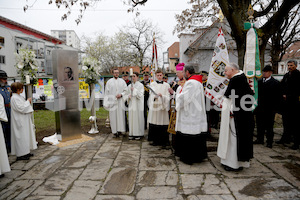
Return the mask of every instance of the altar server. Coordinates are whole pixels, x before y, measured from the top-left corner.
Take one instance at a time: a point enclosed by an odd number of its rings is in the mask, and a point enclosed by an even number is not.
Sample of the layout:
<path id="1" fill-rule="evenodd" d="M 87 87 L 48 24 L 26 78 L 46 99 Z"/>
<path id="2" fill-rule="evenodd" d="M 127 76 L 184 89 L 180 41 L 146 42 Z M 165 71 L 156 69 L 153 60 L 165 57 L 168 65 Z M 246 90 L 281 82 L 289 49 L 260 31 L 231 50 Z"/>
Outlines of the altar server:
<path id="1" fill-rule="evenodd" d="M 129 104 L 128 108 L 129 114 L 129 139 L 142 139 L 140 138 L 144 136 L 144 85 L 138 81 L 139 74 L 137 72 L 133 72 L 133 75 L 131 75 L 132 79 L 132 83 L 128 86 L 128 100 Z"/>
<path id="2" fill-rule="evenodd" d="M 16 83 L 12 83 L 11 88 L 12 92 L 13 92 L 11 100 L 11 139 L 12 145 L 11 154 L 17 156 L 17 160 L 27 160 L 34 155 L 30 153 L 30 150 L 37 149 L 37 145 L 35 133 L 34 128 L 32 121 L 32 114 L 34 110 L 31 105 L 31 97 L 26 100 L 20 95 L 23 91 L 23 84 L 19 82 L 14 82 Z"/>
<path id="3" fill-rule="evenodd" d="M 150 145 L 160 145 L 166 147 L 169 143 L 169 135 L 167 131 L 169 123 L 169 116 L 168 112 L 170 105 L 170 95 L 168 90 L 170 87 L 170 85 L 162 80 L 163 78 L 163 73 L 161 69 L 159 69 L 155 72 L 156 80 L 150 84 L 150 94 L 148 102 L 149 109 L 148 118 L 149 125 L 148 140 L 153 141 Z"/>
<path id="4" fill-rule="evenodd" d="M 106 84 L 105 89 L 105 95 L 103 105 L 105 109 L 109 111 L 109 115 L 111 130 L 114 135 L 114 137 L 118 137 L 121 133 L 126 131 L 125 128 L 125 105 L 124 101 L 126 92 L 127 90 L 127 86 L 125 82 L 122 78 L 119 78 L 119 71 L 116 67 L 114 70 L 113 68 L 113 78 L 109 79 Z"/>

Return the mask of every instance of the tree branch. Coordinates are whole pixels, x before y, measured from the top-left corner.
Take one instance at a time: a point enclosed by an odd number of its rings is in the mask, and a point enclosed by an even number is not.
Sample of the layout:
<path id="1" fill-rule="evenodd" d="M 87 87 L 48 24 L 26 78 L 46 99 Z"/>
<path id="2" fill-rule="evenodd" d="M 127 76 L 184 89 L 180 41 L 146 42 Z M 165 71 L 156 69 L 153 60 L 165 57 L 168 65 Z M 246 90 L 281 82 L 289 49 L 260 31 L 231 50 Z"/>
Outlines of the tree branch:
<path id="1" fill-rule="evenodd" d="M 277 12 L 265 23 L 261 29 L 262 30 L 264 34 L 263 39 L 264 39 L 268 40 L 273 34 L 277 32 L 279 26 L 280 27 L 281 27 L 285 19 L 285 16 L 287 16 L 291 9 L 300 2 L 300 0 L 284 0 Z M 273 25 L 277 24 L 276 25 L 276 26 Z"/>
<path id="2" fill-rule="evenodd" d="M 148 0 L 141 0 L 143 1 L 136 0 L 132 0 L 133 6 L 134 7 L 135 7 L 140 4 L 141 5 L 145 4 Z"/>
<path id="3" fill-rule="evenodd" d="M 278 1 L 279 0 L 272 0 L 268 6 L 263 10 L 258 12 L 256 11 L 254 12 L 254 16 L 255 18 L 263 16 L 269 13 L 271 9 L 273 9 L 275 5 Z"/>

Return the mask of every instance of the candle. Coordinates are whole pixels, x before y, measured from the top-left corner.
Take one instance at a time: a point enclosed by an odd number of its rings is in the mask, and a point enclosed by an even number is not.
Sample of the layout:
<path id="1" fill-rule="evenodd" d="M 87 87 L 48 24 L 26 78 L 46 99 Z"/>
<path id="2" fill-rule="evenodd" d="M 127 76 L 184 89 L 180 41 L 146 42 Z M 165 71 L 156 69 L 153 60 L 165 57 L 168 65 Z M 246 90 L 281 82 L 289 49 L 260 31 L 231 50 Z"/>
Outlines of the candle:
<path id="1" fill-rule="evenodd" d="M 25 76 L 26 80 L 26 84 L 30 84 L 30 79 L 29 75 L 27 75 Z"/>
<path id="2" fill-rule="evenodd" d="M 130 68 L 130 76 L 134 75 L 133 74 L 133 70 L 134 69 Z"/>

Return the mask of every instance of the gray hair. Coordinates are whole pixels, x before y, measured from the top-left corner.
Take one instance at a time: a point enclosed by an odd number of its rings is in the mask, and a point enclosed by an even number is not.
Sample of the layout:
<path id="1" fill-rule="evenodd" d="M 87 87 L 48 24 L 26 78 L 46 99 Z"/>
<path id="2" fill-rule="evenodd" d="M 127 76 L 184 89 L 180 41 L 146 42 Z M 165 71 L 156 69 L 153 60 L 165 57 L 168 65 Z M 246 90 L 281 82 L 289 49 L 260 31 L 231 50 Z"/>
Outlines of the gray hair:
<path id="1" fill-rule="evenodd" d="M 186 65 L 184 68 L 186 72 L 187 70 L 190 74 L 194 74 L 195 72 L 195 67 L 191 65 Z"/>
<path id="2" fill-rule="evenodd" d="M 239 64 L 234 63 L 230 63 L 229 66 L 236 70 L 239 70 L 240 69 L 238 65 Z"/>
<path id="3" fill-rule="evenodd" d="M 295 60 L 290 60 L 286 63 L 294 63 L 295 66 L 297 66 L 297 61 Z"/>

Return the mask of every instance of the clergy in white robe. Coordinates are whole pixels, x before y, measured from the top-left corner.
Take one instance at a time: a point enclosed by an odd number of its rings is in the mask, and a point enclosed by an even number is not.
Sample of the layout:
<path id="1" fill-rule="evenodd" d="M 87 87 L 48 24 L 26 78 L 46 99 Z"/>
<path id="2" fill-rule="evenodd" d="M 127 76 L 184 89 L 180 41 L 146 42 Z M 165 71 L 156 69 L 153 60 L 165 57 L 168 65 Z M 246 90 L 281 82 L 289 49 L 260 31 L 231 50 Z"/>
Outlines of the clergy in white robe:
<path id="1" fill-rule="evenodd" d="M 169 116 L 168 112 L 170 105 L 170 96 L 169 91 L 170 85 L 162 80 L 163 76 L 162 70 L 158 69 L 155 74 L 157 81 L 150 83 L 150 95 L 148 101 L 148 105 L 149 109 L 148 118 L 149 127 L 148 136 L 148 141 L 152 141 L 151 145 L 160 145 L 164 147 L 169 145 L 169 135 L 167 130 L 169 123 Z"/>
<path id="2" fill-rule="evenodd" d="M 176 140 L 179 150 L 178 155 L 180 158 L 180 160 L 187 164 L 192 164 L 198 162 L 200 162 L 207 157 L 206 135 L 207 133 L 207 120 L 205 106 L 204 94 L 201 75 L 194 75 L 195 71 L 193 66 L 185 66 L 185 73 L 187 80 L 181 90 L 176 96 L 176 109 L 177 113 L 176 118 L 176 127 L 175 125 L 176 134 L 180 135 L 180 140 Z"/>
<path id="3" fill-rule="evenodd" d="M 127 90 L 127 86 L 125 82 L 122 78 L 119 78 L 119 70 L 114 68 L 113 73 L 113 78 L 109 79 L 106 84 L 105 89 L 105 93 L 103 105 L 104 108 L 109 111 L 109 115 L 111 130 L 115 137 L 119 137 L 119 133 L 125 132 L 125 100 L 124 102 L 126 92 Z"/>
<path id="4" fill-rule="evenodd" d="M 253 138 L 254 122 L 252 110 L 251 108 L 254 100 L 251 100 L 253 93 L 249 85 L 246 77 L 242 71 L 240 71 L 238 65 L 234 63 L 230 63 L 230 65 L 225 67 L 225 76 L 230 79 L 229 84 L 224 94 L 225 98 L 222 105 L 221 124 L 217 154 L 221 159 L 221 163 L 226 171 L 237 171 L 250 166 L 250 159 L 253 158 Z"/>
<path id="5" fill-rule="evenodd" d="M 0 177 L 2 177 L 4 176 L 3 172 L 4 173 L 11 171 L 9 162 L 6 147 L 3 132 L 1 125 L 1 122 L 0 124 Z M 0 96 L 0 120 L 6 122 L 8 121 L 4 105 L 4 100 L 1 94 Z"/>
<path id="6" fill-rule="evenodd" d="M 16 82 L 11 85 L 11 88 L 13 93 L 11 99 L 11 137 L 12 145 L 11 154 L 17 156 L 17 160 L 28 160 L 31 155 L 29 150 L 37 149 L 37 145 L 35 133 L 34 128 L 32 121 L 32 115 L 34 110 L 31 105 L 31 97 L 27 101 L 20 95 L 23 91 L 23 83 Z"/>
<path id="7" fill-rule="evenodd" d="M 129 139 L 139 139 L 144 136 L 144 85 L 138 81 L 138 76 L 140 75 L 136 72 L 134 72 L 132 76 L 132 82 L 128 87 L 127 93 L 129 105 L 128 104 L 129 118 Z"/>

